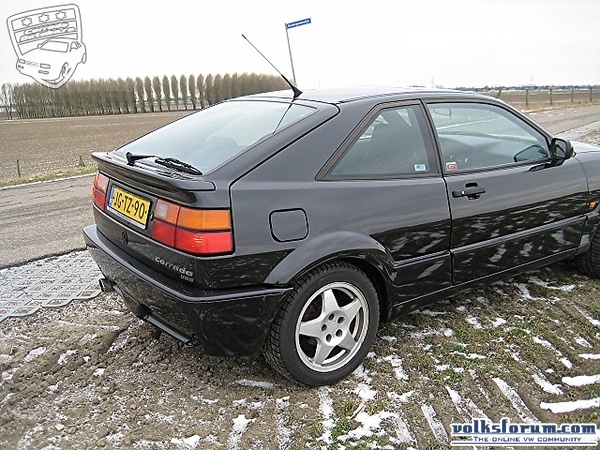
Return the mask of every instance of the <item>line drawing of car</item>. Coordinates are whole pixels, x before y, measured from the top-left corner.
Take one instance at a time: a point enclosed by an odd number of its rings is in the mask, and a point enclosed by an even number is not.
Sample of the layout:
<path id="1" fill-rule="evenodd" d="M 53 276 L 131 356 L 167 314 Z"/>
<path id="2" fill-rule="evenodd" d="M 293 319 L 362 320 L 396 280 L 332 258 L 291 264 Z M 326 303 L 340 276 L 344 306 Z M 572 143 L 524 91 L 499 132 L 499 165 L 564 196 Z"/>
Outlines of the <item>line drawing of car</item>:
<path id="1" fill-rule="evenodd" d="M 78 6 L 74 4 L 65 4 L 46 7 L 19 13 L 8 17 L 6 23 L 14 50 L 17 57 L 16 68 L 21 74 L 28 76 L 43 85 L 50 88 L 61 88 L 73 75 L 78 65 L 87 61 L 87 48 L 83 42 L 81 14 Z"/>
<path id="2" fill-rule="evenodd" d="M 22 74 L 45 81 L 49 87 L 59 88 L 63 85 L 70 79 L 78 64 L 87 62 L 87 53 L 85 45 L 78 40 L 49 38 L 45 41 L 23 55 L 23 58 L 18 59 L 16 67 Z"/>

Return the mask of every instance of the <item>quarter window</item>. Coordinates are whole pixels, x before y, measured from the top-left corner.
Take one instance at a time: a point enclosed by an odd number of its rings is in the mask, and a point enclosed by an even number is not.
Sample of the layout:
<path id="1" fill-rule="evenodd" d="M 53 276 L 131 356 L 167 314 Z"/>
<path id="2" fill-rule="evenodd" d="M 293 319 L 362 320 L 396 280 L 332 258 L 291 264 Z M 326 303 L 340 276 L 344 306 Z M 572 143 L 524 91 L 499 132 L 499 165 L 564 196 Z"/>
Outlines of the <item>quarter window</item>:
<path id="1" fill-rule="evenodd" d="M 518 163 L 542 160 L 549 157 L 548 144 L 546 139 L 542 134 L 508 111 L 494 105 L 461 103 L 437 103 L 428 105 L 437 133 L 441 147 L 444 169 L 448 173 L 467 170 L 488 168 Z"/>
<path id="2" fill-rule="evenodd" d="M 401 175 L 426 174 L 436 170 L 429 158 L 422 131 L 425 127 L 420 123 L 421 113 L 417 106 L 408 106 L 384 110 L 371 121 L 358 138 L 347 150 L 333 168 L 329 175 L 337 177 L 357 177 L 361 178 L 386 177 Z"/>

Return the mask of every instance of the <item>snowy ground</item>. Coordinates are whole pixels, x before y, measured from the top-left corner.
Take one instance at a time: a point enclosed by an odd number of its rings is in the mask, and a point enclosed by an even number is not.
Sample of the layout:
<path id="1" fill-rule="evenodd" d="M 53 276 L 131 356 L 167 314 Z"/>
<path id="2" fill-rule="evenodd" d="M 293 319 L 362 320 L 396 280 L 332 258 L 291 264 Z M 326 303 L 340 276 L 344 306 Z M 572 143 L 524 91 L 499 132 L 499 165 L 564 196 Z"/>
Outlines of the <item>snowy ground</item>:
<path id="1" fill-rule="evenodd" d="M 91 300 L 74 300 L 64 308 L 42 309 L 30 317 L 5 319 L 0 325 L 0 448 L 163 448 L 186 449 L 223 448 L 323 448 L 403 448 L 428 449 L 449 448 L 451 423 L 469 422 L 471 418 L 488 418 L 496 423 L 506 416 L 514 423 L 600 423 L 600 283 L 579 275 L 568 264 L 557 265 L 450 299 L 382 327 L 371 353 L 355 374 L 333 386 L 316 389 L 303 388 L 275 374 L 261 358 L 243 359 L 213 358 L 183 347 L 128 313 L 115 294 L 103 294 Z"/>

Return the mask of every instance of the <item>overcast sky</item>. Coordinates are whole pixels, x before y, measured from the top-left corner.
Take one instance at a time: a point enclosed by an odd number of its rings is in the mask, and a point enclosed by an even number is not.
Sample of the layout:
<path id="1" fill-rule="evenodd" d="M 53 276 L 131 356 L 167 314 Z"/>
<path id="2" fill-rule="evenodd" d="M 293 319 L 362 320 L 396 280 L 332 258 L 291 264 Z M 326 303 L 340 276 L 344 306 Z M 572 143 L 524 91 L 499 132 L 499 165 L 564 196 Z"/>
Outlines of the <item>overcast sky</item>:
<path id="1" fill-rule="evenodd" d="M 312 24 L 290 29 L 289 34 L 297 82 L 301 88 L 337 85 L 442 85 L 446 87 L 542 84 L 600 84 L 600 0 L 230 0 L 144 0 L 74 0 L 81 10 L 83 38 L 88 54 L 86 63 L 78 66 L 73 79 L 150 76 L 254 72 L 275 73 L 242 37 L 242 32 L 290 79 L 292 74 L 284 24 L 311 17 Z M 33 81 L 15 70 L 16 55 L 13 49 L 6 20 L 11 15 L 30 10 L 69 3 L 68 1 L 0 0 L 0 16 L 4 30 L 0 34 L 0 82 L 23 83 Z"/>

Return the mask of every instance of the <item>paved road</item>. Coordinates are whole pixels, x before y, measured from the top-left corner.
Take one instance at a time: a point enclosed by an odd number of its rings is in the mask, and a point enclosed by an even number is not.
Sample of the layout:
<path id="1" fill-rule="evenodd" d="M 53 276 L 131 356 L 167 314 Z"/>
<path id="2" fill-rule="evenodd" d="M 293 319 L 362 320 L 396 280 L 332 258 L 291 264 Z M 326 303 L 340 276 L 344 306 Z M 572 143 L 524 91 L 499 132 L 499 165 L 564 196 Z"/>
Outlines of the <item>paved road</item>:
<path id="1" fill-rule="evenodd" d="M 91 199 L 92 176 L 81 177 L 0 189 L 0 268 L 16 265 L 53 254 L 59 254 L 85 248 L 81 230 L 84 226 L 93 222 Z M 531 113 L 532 117 L 553 133 L 559 133 L 592 123 L 600 121 L 600 104 L 581 107 Z"/>
<path id="2" fill-rule="evenodd" d="M 576 107 L 530 113 L 529 116 L 545 127 L 549 131 L 556 134 L 571 130 L 588 124 L 600 121 L 600 104 L 581 107 Z"/>
<path id="3" fill-rule="evenodd" d="M 0 268 L 14 265 L 53 254 L 59 254 L 78 249 L 84 249 L 84 244 L 81 229 L 86 225 L 93 222 L 91 199 L 91 189 L 93 181 L 93 175 L 0 189 Z"/>

